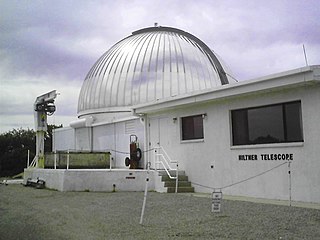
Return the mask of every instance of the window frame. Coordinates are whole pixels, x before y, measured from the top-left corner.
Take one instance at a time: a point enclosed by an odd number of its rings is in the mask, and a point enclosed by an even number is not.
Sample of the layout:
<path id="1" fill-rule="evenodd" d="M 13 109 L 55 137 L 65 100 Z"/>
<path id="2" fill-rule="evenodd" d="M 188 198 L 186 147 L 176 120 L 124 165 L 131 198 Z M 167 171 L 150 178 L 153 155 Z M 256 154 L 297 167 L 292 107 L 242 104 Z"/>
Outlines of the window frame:
<path id="1" fill-rule="evenodd" d="M 276 144 L 291 143 L 303 143 L 304 141 L 303 125 L 302 116 L 302 107 L 301 100 L 296 100 L 294 101 L 272 104 L 252 107 L 237 109 L 230 110 L 231 139 L 231 146 L 235 147 L 249 145 L 247 146 L 258 145 Z M 260 142 L 255 139 L 255 141 L 250 140 L 250 137 L 249 114 L 248 114 L 250 110 L 257 110 L 266 108 L 277 107 L 278 105 L 281 109 L 281 116 L 283 136 L 284 139 L 281 141 L 268 141 L 264 140 L 264 141 L 260 140 Z M 296 119 L 300 122 L 294 127 L 298 127 L 299 133 L 295 140 L 289 139 L 288 135 L 289 125 L 287 122 L 289 114 L 287 113 L 288 107 L 292 104 L 297 104 L 298 102 L 299 106 L 297 110 L 299 115 Z M 239 122 L 235 123 L 237 117 L 240 116 L 235 116 L 234 112 L 242 112 L 243 116 L 242 116 L 241 120 L 243 120 L 242 124 L 243 130 L 239 130 Z M 241 139 L 242 136 L 245 140 Z M 237 136 L 234 135 L 237 134 Z"/>
<path id="2" fill-rule="evenodd" d="M 206 114 L 197 114 L 195 115 L 191 115 L 180 117 L 180 138 L 181 142 L 200 142 L 204 141 L 204 115 Z M 184 129 L 184 119 L 188 119 L 192 118 L 193 119 L 197 117 L 197 118 L 201 118 L 201 129 L 197 129 L 199 130 L 203 133 L 198 137 L 199 136 L 195 136 L 195 128 L 193 128 L 193 136 L 191 137 L 185 138 Z M 196 124 L 195 126 L 193 121 L 193 127 L 196 127 Z"/>

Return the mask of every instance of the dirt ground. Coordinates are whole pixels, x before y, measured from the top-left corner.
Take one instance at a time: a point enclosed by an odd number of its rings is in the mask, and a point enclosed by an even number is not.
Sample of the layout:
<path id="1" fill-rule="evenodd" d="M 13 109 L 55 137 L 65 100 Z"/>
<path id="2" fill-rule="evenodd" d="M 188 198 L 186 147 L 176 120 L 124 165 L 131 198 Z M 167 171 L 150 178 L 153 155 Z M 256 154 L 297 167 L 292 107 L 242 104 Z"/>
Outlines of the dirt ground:
<path id="1" fill-rule="evenodd" d="M 169 239 L 320 239 L 320 210 L 238 201 L 223 200 L 221 213 L 211 213 L 211 199 L 180 194 L 165 194 L 150 192 L 148 194 L 143 224 L 139 224 L 143 200 L 143 192 L 126 192 L 104 193 L 82 192 L 61 192 L 44 189 L 36 189 L 19 185 L 0 185 L 0 239 L 22 239 L 26 240 L 47 239 Z"/>

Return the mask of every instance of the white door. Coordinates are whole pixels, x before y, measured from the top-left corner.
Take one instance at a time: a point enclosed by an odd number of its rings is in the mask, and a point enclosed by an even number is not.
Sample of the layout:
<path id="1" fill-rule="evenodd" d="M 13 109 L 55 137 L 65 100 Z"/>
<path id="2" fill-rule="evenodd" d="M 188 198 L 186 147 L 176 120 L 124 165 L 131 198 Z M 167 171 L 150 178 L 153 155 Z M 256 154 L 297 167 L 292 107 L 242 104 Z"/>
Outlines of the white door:
<path id="1" fill-rule="evenodd" d="M 168 136 L 168 118 L 166 117 L 160 117 L 156 118 L 153 118 L 149 119 L 149 149 L 154 149 L 154 151 L 150 151 L 149 157 L 151 161 L 151 168 L 159 168 L 158 164 L 156 167 L 156 159 L 154 154 L 156 149 L 160 147 L 160 146 L 166 149 L 169 145 L 170 144 Z M 160 168 L 162 168 L 161 165 Z"/>

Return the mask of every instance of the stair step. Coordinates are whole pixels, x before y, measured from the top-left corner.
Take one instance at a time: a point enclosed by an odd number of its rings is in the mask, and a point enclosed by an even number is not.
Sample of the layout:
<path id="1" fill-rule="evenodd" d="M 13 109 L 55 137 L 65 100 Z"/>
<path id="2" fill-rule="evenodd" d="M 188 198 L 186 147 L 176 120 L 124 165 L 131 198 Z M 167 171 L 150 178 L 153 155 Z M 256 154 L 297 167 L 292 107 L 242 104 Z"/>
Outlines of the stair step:
<path id="1" fill-rule="evenodd" d="M 169 176 L 163 175 L 165 176 L 161 176 L 161 179 L 163 182 L 168 181 L 174 181 L 174 182 L 177 180 L 173 179 L 172 180 Z M 178 179 L 180 181 L 188 181 L 188 176 L 184 175 L 182 175 L 180 176 L 179 174 Z"/>
<path id="2" fill-rule="evenodd" d="M 178 185 L 179 189 L 181 187 L 191 187 L 191 183 L 187 181 L 178 181 Z M 175 189 L 176 183 L 175 181 L 165 181 L 164 186 L 165 187 L 174 187 Z"/>
<path id="3" fill-rule="evenodd" d="M 189 192 L 194 192 L 194 187 L 178 187 L 177 191 L 178 193 Z M 167 189 L 167 193 L 175 193 L 175 187 L 168 187 Z"/>
<path id="4" fill-rule="evenodd" d="M 191 186 L 191 182 L 188 181 L 188 176 L 186 176 L 185 171 L 180 170 L 179 172 L 178 170 L 178 186 L 177 191 L 178 193 L 189 192 L 194 192 L 194 187 Z M 158 170 L 158 175 L 161 176 L 161 181 L 164 182 L 164 187 L 168 188 L 167 189 L 167 193 L 175 193 L 176 183 L 176 179 L 172 179 L 170 178 L 165 170 L 160 170 L 159 172 Z M 173 177 L 177 176 L 176 175 L 176 171 L 169 171 L 170 175 Z"/>
<path id="5" fill-rule="evenodd" d="M 158 171 L 159 175 L 160 176 L 167 176 L 167 172 L 164 170 L 160 170 Z M 176 176 L 176 171 L 174 170 L 170 170 L 169 172 L 171 176 Z M 183 176 L 185 175 L 185 171 L 181 171 L 183 170 L 179 171 L 178 172 L 178 176 Z"/>

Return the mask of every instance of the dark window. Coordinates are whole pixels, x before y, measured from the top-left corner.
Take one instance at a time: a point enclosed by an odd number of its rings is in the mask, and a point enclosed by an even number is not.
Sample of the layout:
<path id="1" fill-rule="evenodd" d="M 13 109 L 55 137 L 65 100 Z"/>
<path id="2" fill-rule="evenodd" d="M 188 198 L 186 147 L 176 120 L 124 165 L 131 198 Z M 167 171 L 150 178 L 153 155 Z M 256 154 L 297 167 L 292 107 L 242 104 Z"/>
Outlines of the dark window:
<path id="1" fill-rule="evenodd" d="M 202 139 L 204 138 L 203 127 L 203 120 L 202 115 L 195 115 L 197 116 L 192 116 L 184 117 L 181 119 L 182 127 L 182 140 Z"/>
<path id="2" fill-rule="evenodd" d="M 235 110 L 231 111 L 233 144 L 234 145 L 262 144 L 267 143 L 296 142 L 302 142 L 303 140 L 301 113 L 301 102 L 299 101 L 261 107 Z"/>

